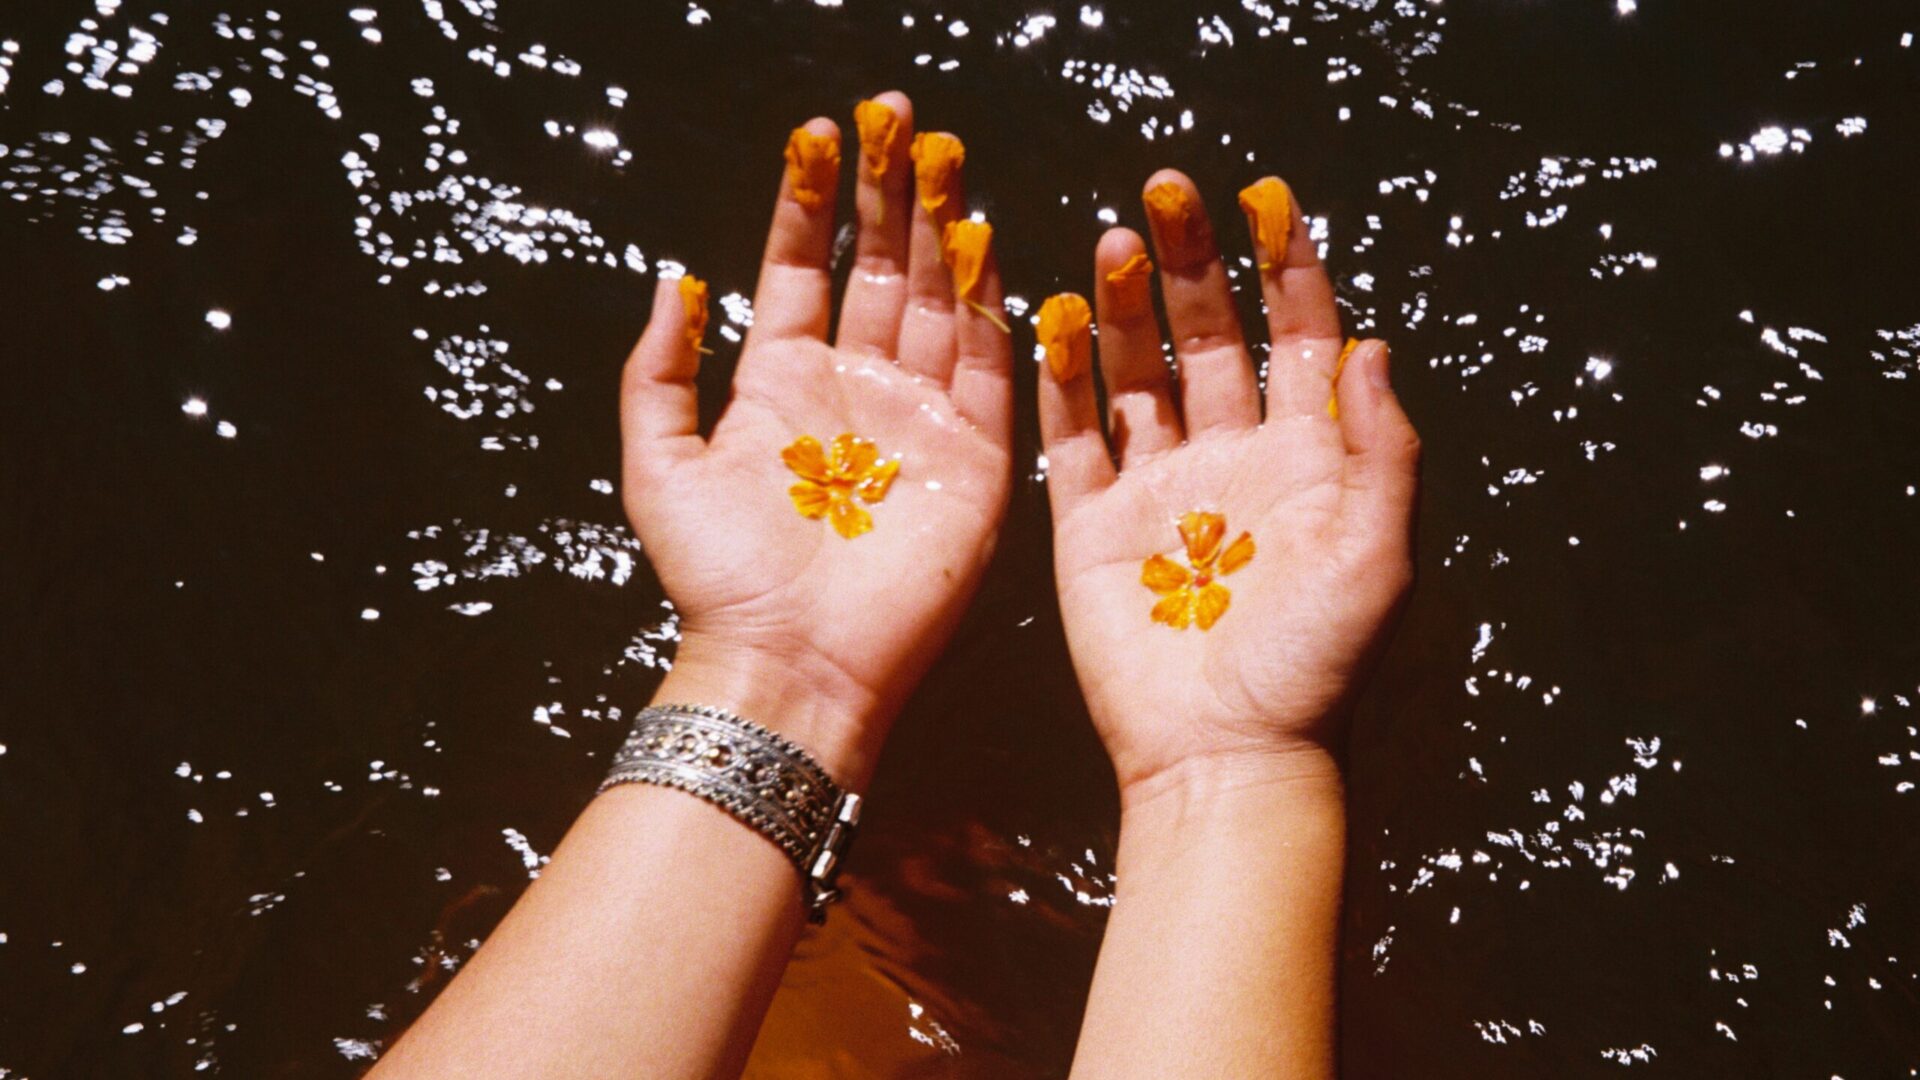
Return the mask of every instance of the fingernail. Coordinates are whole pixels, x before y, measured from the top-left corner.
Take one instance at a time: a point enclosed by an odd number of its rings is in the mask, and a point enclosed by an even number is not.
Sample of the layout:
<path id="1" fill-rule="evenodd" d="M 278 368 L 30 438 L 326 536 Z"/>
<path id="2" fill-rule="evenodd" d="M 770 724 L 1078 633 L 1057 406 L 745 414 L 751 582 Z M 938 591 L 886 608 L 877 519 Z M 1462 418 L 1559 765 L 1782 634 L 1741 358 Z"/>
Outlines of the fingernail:
<path id="1" fill-rule="evenodd" d="M 1390 348 L 1386 342 L 1382 341 L 1379 346 L 1377 359 L 1368 369 L 1368 381 L 1375 390 L 1390 391 Z"/>
<path id="2" fill-rule="evenodd" d="M 683 310 L 685 322 L 685 336 L 689 345 L 697 351 L 704 351 L 702 344 L 709 317 L 708 299 L 709 291 L 706 283 L 693 275 L 687 274 L 678 279 L 677 288 Z"/>
<path id="3" fill-rule="evenodd" d="M 1329 417 L 1337 420 L 1339 416 L 1337 397 L 1337 387 L 1344 367 L 1360 343 L 1357 339 L 1348 337 L 1339 355 L 1331 380 L 1334 391 L 1330 395 L 1326 410 Z"/>
<path id="4" fill-rule="evenodd" d="M 1039 309 L 1036 322 L 1036 336 L 1043 349 L 1049 369 L 1057 383 L 1065 383 L 1085 373 L 1090 365 L 1092 311 L 1087 301 L 1075 293 L 1061 293 L 1048 298 Z"/>
<path id="5" fill-rule="evenodd" d="M 1287 186 L 1276 178 L 1267 177 L 1241 190 L 1238 196 L 1239 205 L 1245 214 L 1265 261 L 1260 263 L 1260 269 L 1264 271 L 1283 265 L 1291 232 L 1292 200 Z"/>
<path id="6" fill-rule="evenodd" d="M 1142 198 L 1155 235 L 1157 248 L 1164 263 L 1174 269 L 1183 269 L 1204 260 L 1209 253 L 1211 235 L 1204 215 L 1197 200 L 1183 185 L 1167 180 L 1147 190 Z"/>
<path id="7" fill-rule="evenodd" d="M 959 138 L 945 132 L 926 132 L 916 135 L 910 149 L 910 155 L 915 165 L 918 199 L 927 213 L 939 218 L 944 207 L 949 214 L 957 213 L 958 205 L 950 206 L 957 187 L 957 180 L 965 158 L 965 147 Z"/>
<path id="8" fill-rule="evenodd" d="M 794 200 L 806 209 L 813 210 L 832 199 L 835 191 L 840 160 L 840 147 L 837 137 L 816 135 L 802 126 L 792 131 L 785 152 L 789 185 Z"/>
<path id="9" fill-rule="evenodd" d="M 869 98 L 858 103 L 853 111 L 862 151 L 862 158 L 868 175 L 878 183 L 886 174 L 891 164 L 894 145 L 898 134 L 899 119 L 894 110 L 883 102 Z"/>
<path id="10" fill-rule="evenodd" d="M 1150 278 L 1155 266 L 1144 252 L 1133 255 L 1121 266 L 1105 275 L 1106 282 L 1111 286 L 1110 295 L 1114 308 L 1111 314 L 1116 317 L 1134 316 L 1144 311 L 1150 306 Z"/>

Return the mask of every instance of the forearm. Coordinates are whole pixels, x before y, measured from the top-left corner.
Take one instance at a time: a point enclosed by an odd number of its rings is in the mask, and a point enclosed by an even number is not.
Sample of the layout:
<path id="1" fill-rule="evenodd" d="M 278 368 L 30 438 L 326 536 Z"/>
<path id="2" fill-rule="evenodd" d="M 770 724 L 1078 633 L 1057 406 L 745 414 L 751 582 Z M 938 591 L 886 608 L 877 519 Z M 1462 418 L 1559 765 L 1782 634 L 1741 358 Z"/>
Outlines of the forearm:
<path id="1" fill-rule="evenodd" d="M 1334 1074 L 1334 1000 L 1344 838 L 1344 801 L 1339 770 L 1328 756 L 1314 751 L 1263 758 L 1191 763 L 1124 792 L 1115 906 L 1102 945 L 1072 1075 L 1077 1080 L 1124 1078 L 1326 1078 Z"/>
<path id="2" fill-rule="evenodd" d="M 702 799 L 672 789 L 629 783 L 604 791 L 589 804 L 543 871 L 465 969 L 374 1071 L 378 1080 L 418 1076 L 477 1075 L 525 1077 L 640 1076 L 669 1079 L 738 1076 L 803 923 L 800 877 L 784 853 L 770 841 Z M 836 739 L 831 732 L 853 730 L 827 715 L 836 707 L 763 673 L 683 665 L 664 682 L 655 702 L 716 704 L 773 726 L 803 744 L 842 782 L 864 788 L 872 755 L 861 740 Z"/>

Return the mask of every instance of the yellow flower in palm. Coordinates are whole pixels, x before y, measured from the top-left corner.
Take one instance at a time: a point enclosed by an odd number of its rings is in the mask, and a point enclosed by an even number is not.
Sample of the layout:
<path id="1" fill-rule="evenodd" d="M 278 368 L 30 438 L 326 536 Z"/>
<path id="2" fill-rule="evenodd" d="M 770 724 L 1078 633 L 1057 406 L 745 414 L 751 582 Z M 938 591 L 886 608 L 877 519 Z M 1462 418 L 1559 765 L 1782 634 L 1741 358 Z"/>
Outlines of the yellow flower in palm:
<path id="1" fill-rule="evenodd" d="M 1156 553 L 1144 562 L 1141 582 L 1161 597 L 1150 612 L 1153 620 L 1182 631 L 1191 623 L 1207 631 L 1228 610 L 1231 592 L 1216 580 L 1243 568 L 1255 555 L 1255 543 L 1247 531 L 1222 549 L 1227 524 L 1224 515 L 1194 511 L 1181 515 L 1178 528 L 1185 544 L 1190 569 Z"/>
<path id="2" fill-rule="evenodd" d="M 811 436 L 802 436 L 781 452 L 781 460 L 801 479 L 788 490 L 795 508 L 804 517 L 811 519 L 827 518 L 841 537 L 851 539 L 872 530 L 872 515 L 854 500 L 874 505 L 884 500 L 901 464 L 897 459 L 880 462 L 876 443 L 845 432 L 833 439 L 829 448 Z"/>

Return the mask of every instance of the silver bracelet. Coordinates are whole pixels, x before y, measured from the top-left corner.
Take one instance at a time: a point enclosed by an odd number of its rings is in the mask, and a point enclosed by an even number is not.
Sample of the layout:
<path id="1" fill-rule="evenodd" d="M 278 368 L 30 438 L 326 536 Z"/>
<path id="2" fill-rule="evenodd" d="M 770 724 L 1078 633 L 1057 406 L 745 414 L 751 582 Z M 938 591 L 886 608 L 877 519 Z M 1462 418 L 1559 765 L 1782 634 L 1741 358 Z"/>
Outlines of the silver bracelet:
<path id="1" fill-rule="evenodd" d="M 835 884 L 841 862 L 858 826 L 862 797 L 842 790 L 809 754 L 791 741 L 759 725 L 721 709 L 696 704 L 649 707 L 638 714 L 599 791 L 624 783 L 646 783 L 674 788 L 712 802 L 779 845 L 800 872 L 809 921 L 824 922 L 826 906 L 842 896 Z"/>

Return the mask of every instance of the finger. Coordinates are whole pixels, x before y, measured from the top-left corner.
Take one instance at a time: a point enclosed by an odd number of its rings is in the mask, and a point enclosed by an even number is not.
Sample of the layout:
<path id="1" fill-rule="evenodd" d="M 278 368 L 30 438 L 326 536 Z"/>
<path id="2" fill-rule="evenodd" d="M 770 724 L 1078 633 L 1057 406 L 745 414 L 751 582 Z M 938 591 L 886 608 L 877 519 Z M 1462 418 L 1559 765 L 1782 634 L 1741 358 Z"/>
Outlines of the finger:
<path id="1" fill-rule="evenodd" d="M 1269 416 L 1326 416 L 1342 347 L 1340 320 L 1331 285 L 1296 200 L 1287 185 L 1276 177 L 1266 177 L 1240 192 L 1240 203 L 1254 237 L 1254 248 L 1267 314 L 1271 346 L 1267 389 Z"/>
<path id="2" fill-rule="evenodd" d="M 824 339 L 830 319 L 831 281 L 829 269 L 839 169 L 839 132 L 832 120 L 817 117 L 791 133 L 787 147 L 787 160 L 754 300 L 754 336 L 778 340 L 797 336 Z"/>
<path id="3" fill-rule="evenodd" d="M 955 304 L 951 279 L 943 259 L 943 234 L 946 224 L 964 216 L 963 169 L 965 148 L 958 138 L 942 131 L 917 135 L 912 144 L 915 183 L 908 264 L 908 297 L 900 328 L 899 361 L 904 368 L 943 385 L 950 379 L 957 357 Z"/>
<path id="4" fill-rule="evenodd" d="M 989 224 L 965 219 L 950 223 L 946 238 L 955 299 L 957 358 L 951 377 L 949 395 L 955 409 L 1003 447 L 1011 443 L 1012 391 L 1011 338 L 1005 321 L 1003 292 L 992 244 L 992 230 Z"/>
<path id="5" fill-rule="evenodd" d="M 1144 196 L 1160 267 L 1163 296 L 1182 388 L 1181 410 L 1189 439 L 1214 429 L 1245 429 L 1260 422 L 1258 389 L 1252 361 L 1244 342 L 1239 319 L 1206 211 L 1191 180 L 1177 170 L 1162 170 L 1150 178 Z"/>
<path id="6" fill-rule="evenodd" d="M 1107 394 L 1111 443 L 1122 470 L 1179 446 L 1185 437 L 1172 394 L 1172 379 L 1152 307 L 1151 290 L 1152 266 L 1140 235 L 1126 228 L 1109 229 L 1097 245 L 1095 257 L 1095 293 L 1099 330 L 1099 364 Z"/>
<path id="7" fill-rule="evenodd" d="M 1368 535 L 1404 542 L 1410 529 L 1417 490 L 1420 449 L 1420 439 L 1390 386 L 1389 349 L 1384 341 L 1368 340 L 1356 347 L 1342 373 L 1337 390 L 1340 431 L 1348 453 L 1346 476 L 1355 514 L 1351 524 Z"/>
<path id="8" fill-rule="evenodd" d="M 700 362 L 699 343 L 706 324 L 706 286 L 690 276 L 677 280 L 661 280 L 656 284 L 649 321 L 622 372 L 620 406 L 624 468 L 627 475 L 642 483 L 662 467 L 697 453 L 705 446 L 698 432 L 696 378 Z"/>
<path id="9" fill-rule="evenodd" d="M 1117 476 L 1101 428 L 1091 369 L 1091 310 L 1086 300 L 1076 294 L 1060 294 L 1042 303 L 1036 319 L 1036 335 L 1042 352 L 1041 371 L 1038 377 L 1038 411 L 1043 453 L 1047 459 L 1047 488 L 1056 521 L 1065 518 L 1078 502 L 1110 485 Z"/>
<path id="10" fill-rule="evenodd" d="M 908 155 L 913 132 L 911 103 L 903 93 L 889 92 L 860 103 L 854 112 L 861 146 L 856 195 L 859 224 L 855 263 L 842 305 L 838 334 L 839 346 L 896 359 L 901 320 L 906 302 L 911 212 L 912 164 Z"/>

